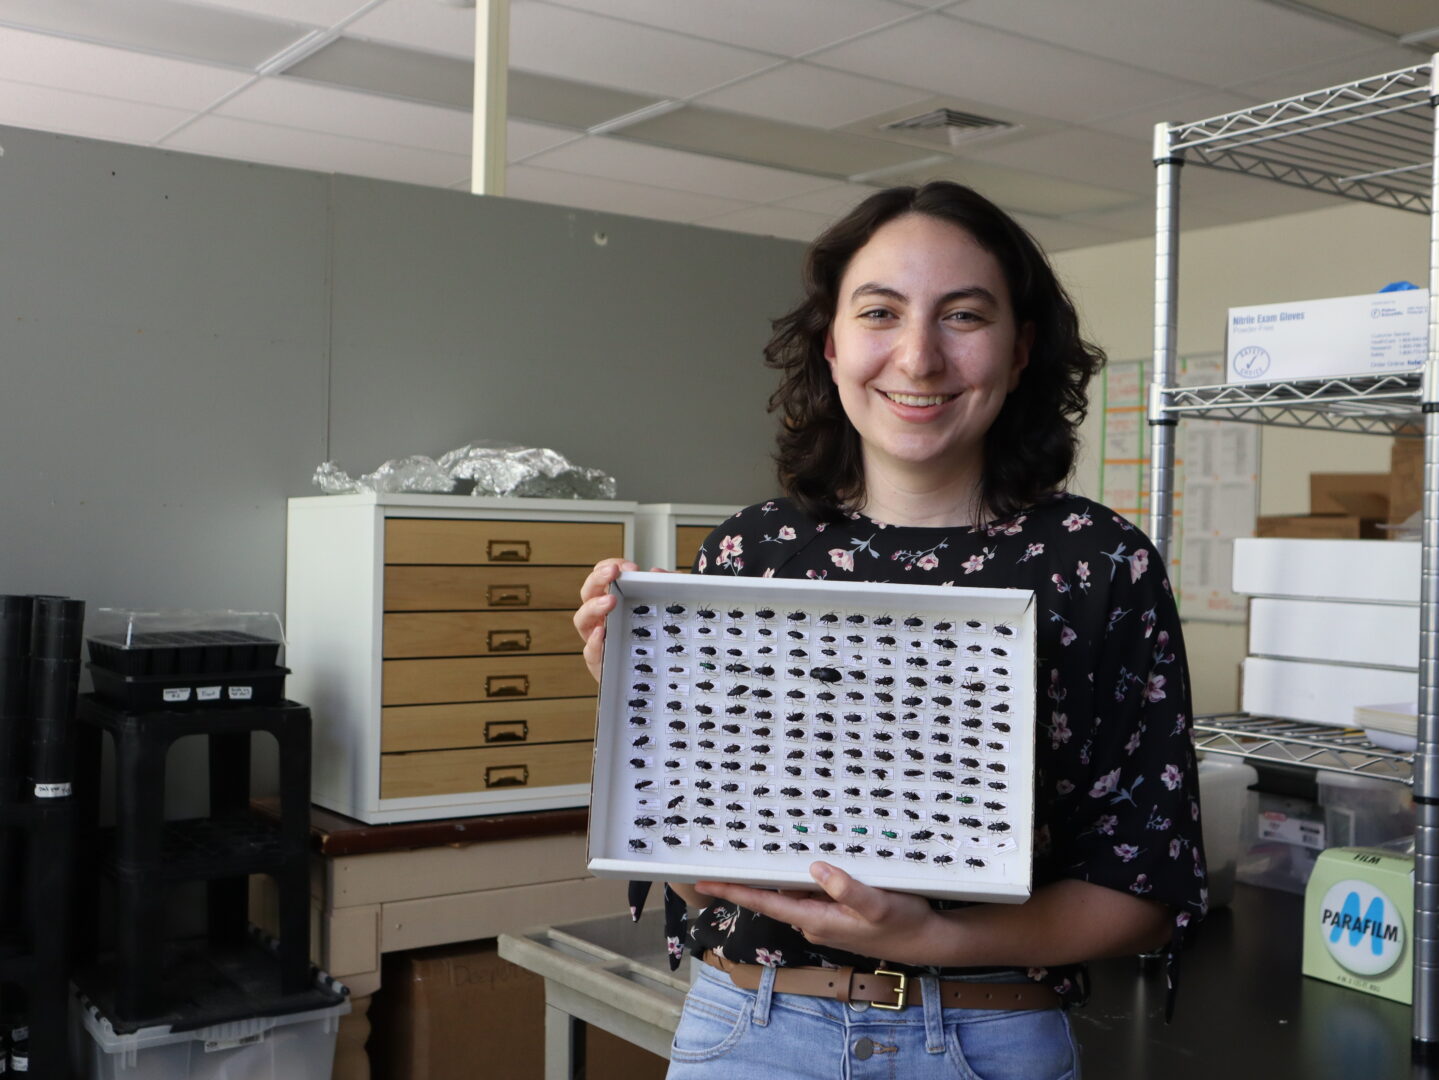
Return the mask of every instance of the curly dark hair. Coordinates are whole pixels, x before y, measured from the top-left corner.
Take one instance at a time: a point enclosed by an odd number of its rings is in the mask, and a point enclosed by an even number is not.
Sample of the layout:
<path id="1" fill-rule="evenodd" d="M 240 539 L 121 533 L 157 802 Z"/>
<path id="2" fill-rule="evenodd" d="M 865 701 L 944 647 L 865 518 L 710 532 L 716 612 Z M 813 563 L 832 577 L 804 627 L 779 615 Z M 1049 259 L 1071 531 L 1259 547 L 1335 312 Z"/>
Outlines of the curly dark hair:
<path id="1" fill-rule="evenodd" d="M 860 505 L 865 497 L 860 438 L 843 410 L 823 348 L 836 313 L 840 283 L 850 260 L 882 226 L 906 214 L 926 215 L 961 227 L 999 262 L 1006 280 L 1018 326 L 1032 325 L 1034 335 L 1027 367 L 984 438 L 985 463 L 975 511 L 1005 517 L 1058 490 L 1072 474 L 1078 449 L 1078 429 L 1088 409 L 1087 384 L 1105 361 L 1104 351 L 1081 337 L 1075 307 L 1036 241 L 1005 212 L 974 190 L 954 182 L 938 181 L 919 187 L 894 187 L 868 197 L 811 243 L 803 267 L 804 299 L 795 309 L 773 322 L 773 334 L 764 352 L 766 363 L 784 374 L 768 405 L 781 419 L 776 458 L 781 486 L 804 512 L 821 520 L 835 520 L 846 508 Z"/>

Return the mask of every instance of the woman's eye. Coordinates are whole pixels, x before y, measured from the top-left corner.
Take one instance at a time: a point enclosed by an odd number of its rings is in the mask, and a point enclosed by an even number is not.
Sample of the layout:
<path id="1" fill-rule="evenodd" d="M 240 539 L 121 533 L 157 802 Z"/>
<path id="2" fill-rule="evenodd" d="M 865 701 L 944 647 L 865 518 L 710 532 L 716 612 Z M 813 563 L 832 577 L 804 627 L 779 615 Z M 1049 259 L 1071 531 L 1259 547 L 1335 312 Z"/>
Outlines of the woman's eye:
<path id="1" fill-rule="evenodd" d="M 863 320 L 876 321 L 882 321 L 890 318 L 892 313 L 884 309 L 871 309 L 860 312 L 859 318 Z"/>

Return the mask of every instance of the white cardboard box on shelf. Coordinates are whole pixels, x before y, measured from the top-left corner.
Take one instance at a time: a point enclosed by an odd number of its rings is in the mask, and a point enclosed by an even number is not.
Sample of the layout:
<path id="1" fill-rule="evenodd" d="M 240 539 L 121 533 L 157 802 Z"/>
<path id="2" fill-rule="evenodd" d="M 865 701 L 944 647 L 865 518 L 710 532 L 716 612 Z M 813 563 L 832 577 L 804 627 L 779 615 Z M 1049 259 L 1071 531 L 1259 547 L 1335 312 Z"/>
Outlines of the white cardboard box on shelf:
<path id="1" fill-rule="evenodd" d="M 1419 608 L 1412 605 L 1354 603 L 1255 597 L 1250 604 L 1249 654 L 1274 658 L 1370 665 L 1418 670 Z"/>
<path id="2" fill-rule="evenodd" d="M 1228 312 L 1226 348 L 1228 381 L 1235 383 L 1275 382 L 1349 375 L 1369 375 L 1418 370 L 1427 354 L 1428 293 L 1418 289 L 1403 291 L 1232 308 Z"/>
<path id="3" fill-rule="evenodd" d="M 1242 710 L 1255 715 L 1286 718 L 1345 728 L 1354 727 L 1354 707 L 1376 701 L 1412 699 L 1417 693 L 1418 672 L 1354 666 L 1271 659 L 1249 656 L 1243 662 Z"/>
<path id="4" fill-rule="evenodd" d="M 758 885 L 816 888 L 807 867 L 820 857 L 879 887 L 954 899 L 1022 902 L 1031 892 L 1036 612 L 1031 591 L 635 573 L 622 575 L 614 587 L 621 600 L 609 617 L 596 734 L 588 866 L 597 876 L 684 881 L 715 879 Z"/>
<path id="5" fill-rule="evenodd" d="M 1242 595 L 1417 605 L 1420 597 L 1421 545 L 1417 542 L 1357 540 L 1317 540 L 1274 538 L 1238 538 L 1234 543 L 1233 570 L 1233 591 Z"/>

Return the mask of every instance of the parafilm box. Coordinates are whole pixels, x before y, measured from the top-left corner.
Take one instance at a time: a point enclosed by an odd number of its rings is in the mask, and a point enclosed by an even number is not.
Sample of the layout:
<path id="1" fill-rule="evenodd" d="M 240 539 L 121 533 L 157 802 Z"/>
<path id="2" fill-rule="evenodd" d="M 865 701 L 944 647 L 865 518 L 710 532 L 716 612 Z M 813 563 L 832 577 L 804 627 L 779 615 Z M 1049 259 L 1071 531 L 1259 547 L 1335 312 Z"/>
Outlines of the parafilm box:
<path id="1" fill-rule="evenodd" d="M 1380 849 L 1358 848 L 1333 848 L 1322 852 L 1307 885 L 1303 935 L 1303 974 L 1404 1003 L 1412 1003 L 1413 857 Z"/>
<path id="2" fill-rule="evenodd" d="M 1427 353 L 1428 293 L 1422 289 L 1386 293 L 1235 308 L 1229 308 L 1226 345 L 1227 381 L 1238 384 L 1327 378 L 1335 376 L 1388 374 L 1419 370 Z"/>

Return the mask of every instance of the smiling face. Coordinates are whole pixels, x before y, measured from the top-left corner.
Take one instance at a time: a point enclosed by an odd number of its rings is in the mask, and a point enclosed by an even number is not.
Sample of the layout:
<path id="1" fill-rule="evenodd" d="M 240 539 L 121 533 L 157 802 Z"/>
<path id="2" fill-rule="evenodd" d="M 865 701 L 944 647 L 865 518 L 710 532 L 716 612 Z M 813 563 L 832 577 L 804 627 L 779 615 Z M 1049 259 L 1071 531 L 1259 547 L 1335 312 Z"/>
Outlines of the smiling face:
<path id="1" fill-rule="evenodd" d="M 852 257 L 841 280 L 834 320 L 824 350 L 846 415 L 861 437 L 867 486 L 884 475 L 892 481 L 923 476 L 926 486 L 977 485 L 983 469 L 983 439 L 1027 363 L 1032 330 L 1017 326 L 1004 274 L 998 261 L 965 230 L 942 219 L 911 213 L 887 222 Z"/>

